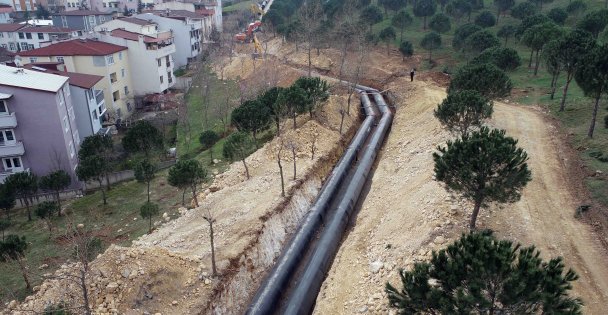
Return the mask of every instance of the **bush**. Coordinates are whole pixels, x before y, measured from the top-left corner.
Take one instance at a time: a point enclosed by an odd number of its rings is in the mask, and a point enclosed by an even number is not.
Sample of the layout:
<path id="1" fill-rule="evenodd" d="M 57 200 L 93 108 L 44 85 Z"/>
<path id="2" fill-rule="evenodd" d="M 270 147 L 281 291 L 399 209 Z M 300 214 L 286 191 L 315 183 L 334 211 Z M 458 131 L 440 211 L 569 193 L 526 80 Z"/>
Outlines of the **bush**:
<path id="1" fill-rule="evenodd" d="M 487 11 L 482 11 L 475 19 L 475 24 L 481 27 L 485 28 L 494 26 L 496 23 L 496 19 L 494 15 L 489 11 L 485 10 Z"/>
<path id="2" fill-rule="evenodd" d="M 211 130 L 207 130 L 203 132 L 202 132 L 199 137 L 199 141 L 202 146 L 203 150 L 206 150 L 212 147 L 220 138 L 218 134 L 215 131 Z"/>
<path id="3" fill-rule="evenodd" d="M 568 16 L 568 14 L 564 9 L 560 8 L 553 8 L 548 12 L 547 16 L 555 23 L 559 25 L 563 25 L 566 20 Z"/>
<path id="4" fill-rule="evenodd" d="M 448 93 L 452 93 L 459 90 L 474 90 L 479 92 L 484 96 L 490 99 L 504 97 L 510 94 L 513 84 L 509 77 L 501 70 L 492 64 L 484 64 L 480 65 L 468 65 L 459 69 L 453 77 L 448 88 Z"/>
<path id="5" fill-rule="evenodd" d="M 480 26 L 474 24 L 465 24 L 459 27 L 455 30 L 452 45 L 455 50 L 460 50 L 465 47 L 466 40 L 469 36 L 478 31 L 482 29 Z"/>
<path id="6" fill-rule="evenodd" d="M 179 68 L 174 71 L 174 76 L 177 77 L 184 76 L 182 75 L 186 74 L 186 70 L 183 68 Z"/>

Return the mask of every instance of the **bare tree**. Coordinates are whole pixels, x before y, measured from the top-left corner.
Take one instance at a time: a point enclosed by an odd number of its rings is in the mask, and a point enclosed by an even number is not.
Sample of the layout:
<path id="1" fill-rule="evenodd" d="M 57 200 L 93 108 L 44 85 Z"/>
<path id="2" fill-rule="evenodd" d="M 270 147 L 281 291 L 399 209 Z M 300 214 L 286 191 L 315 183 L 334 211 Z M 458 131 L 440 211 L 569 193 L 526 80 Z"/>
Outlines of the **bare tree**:
<path id="1" fill-rule="evenodd" d="M 192 130 L 189 117 L 188 106 L 185 100 L 185 97 L 181 97 L 178 101 L 178 124 L 181 126 L 185 136 L 186 146 L 186 154 L 188 154 L 190 150 L 190 146 L 192 137 Z"/>
<path id="2" fill-rule="evenodd" d="M 311 77 L 312 67 L 312 61 L 311 52 L 316 43 L 317 39 L 316 33 L 319 28 L 322 15 L 321 4 L 319 0 L 306 0 L 299 9 L 299 15 L 302 27 L 301 28 L 302 37 L 306 43 L 306 49 L 308 61 L 308 76 Z"/>
<path id="3" fill-rule="evenodd" d="M 296 180 L 297 170 L 296 166 L 297 162 L 297 158 L 296 154 L 298 149 L 298 145 L 295 139 L 290 139 L 286 142 L 285 147 L 289 150 L 290 150 L 292 154 L 293 164 L 293 180 Z"/>
<path id="4" fill-rule="evenodd" d="M 214 237 L 214 230 L 213 226 L 216 221 L 216 219 L 212 217 L 211 213 L 208 207 L 206 209 L 207 212 L 203 217 L 207 222 L 209 224 L 210 232 L 210 240 L 211 252 L 212 272 L 212 276 L 216 277 L 217 273 L 216 260 L 215 256 Z"/>
<path id="5" fill-rule="evenodd" d="M 281 156 L 284 145 L 285 145 L 282 137 L 279 137 L 278 140 L 277 157 L 277 161 L 280 173 L 281 183 L 281 197 L 285 197 L 284 177 L 283 168 L 281 162 L 282 156 Z"/>
<path id="6" fill-rule="evenodd" d="M 317 132 L 313 132 L 312 136 L 311 147 L 311 160 L 314 160 L 314 158 L 316 150 L 316 144 L 319 137 L 319 133 Z"/>
<path id="7" fill-rule="evenodd" d="M 356 87 L 359 83 L 361 77 L 362 77 L 363 67 L 365 60 L 368 55 L 369 48 L 364 43 L 363 38 L 359 37 L 357 48 L 357 61 L 353 64 L 353 67 L 348 75 L 348 96 L 347 103 L 346 114 L 350 115 L 350 111 L 352 98 L 356 89 Z"/>

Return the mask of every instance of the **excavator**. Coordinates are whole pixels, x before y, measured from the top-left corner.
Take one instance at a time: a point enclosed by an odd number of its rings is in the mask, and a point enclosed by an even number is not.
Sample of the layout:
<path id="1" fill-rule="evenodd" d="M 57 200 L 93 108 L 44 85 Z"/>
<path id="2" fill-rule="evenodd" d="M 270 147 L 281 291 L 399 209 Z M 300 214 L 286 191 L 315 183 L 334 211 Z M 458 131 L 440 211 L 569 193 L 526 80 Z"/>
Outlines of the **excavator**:
<path id="1" fill-rule="evenodd" d="M 234 38 L 237 42 L 248 43 L 254 43 L 254 51 L 253 56 L 257 58 L 261 52 L 262 54 L 262 48 L 261 44 L 256 35 L 255 32 L 259 30 L 262 24 L 261 19 L 265 13 L 264 9 L 267 7 L 268 1 L 264 0 L 261 4 L 259 3 L 253 3 L 250 8 L 251 12 L 256 16 L 256 20 L 248 25 L 247 29 L 243 32 L 236 34 Z"/>

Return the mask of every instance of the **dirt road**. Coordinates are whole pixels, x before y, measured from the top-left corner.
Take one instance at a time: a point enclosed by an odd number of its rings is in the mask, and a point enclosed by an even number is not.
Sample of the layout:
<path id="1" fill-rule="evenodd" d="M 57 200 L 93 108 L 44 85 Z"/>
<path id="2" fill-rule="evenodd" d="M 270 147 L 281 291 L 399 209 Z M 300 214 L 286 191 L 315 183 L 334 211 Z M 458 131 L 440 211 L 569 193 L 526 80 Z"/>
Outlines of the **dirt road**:
<path id="1" fill-rule="evenodd" d="M 394 313 L 386 308 L 387 299 L 383 292 L 385 282 L 399 283 L 397 268 L 409 266 L 415 261 L 430 256 L 429 250 L 439 248 L 465 231 L 471 208 L 469 204 L 449 194 L 432 177 L 433 164 L 431 154 L 436 146 L 445 142 L 450 136 L 442 130 L 432 113 L 433 109 L 445 96 L 445 89 L 425 82 L 409 82 L 398 80 L 389 86 L 398 96 L 398 109 L 393 127 L 383 151 L 367 197 L 350 233 L 344 241 L 318 298 L 315 314 Z M 545 257 L 563 256 L 568 267 L 575 269 L 581 275 L 575 286 L 574 294 L 584 299 L 586 314 L 604 314 L 608 303 L 608 261 L 604 250 L 589 227 L 572 216 L 579 203 L 564 169 L 561 144 L 553 134 L 555 129 L 537 109 L 501 103 L 495 103 L 495 119 L 490 123 L 496 127 L 506 129 L 508 134 L 519 139 L 519 143 L 529 154 L 533 180 L 525 189 L 520 202 L 482 211 L 478 227 L 494 229 L 498 235 L 529 245 L 534 244 L 541 249 Z"/>

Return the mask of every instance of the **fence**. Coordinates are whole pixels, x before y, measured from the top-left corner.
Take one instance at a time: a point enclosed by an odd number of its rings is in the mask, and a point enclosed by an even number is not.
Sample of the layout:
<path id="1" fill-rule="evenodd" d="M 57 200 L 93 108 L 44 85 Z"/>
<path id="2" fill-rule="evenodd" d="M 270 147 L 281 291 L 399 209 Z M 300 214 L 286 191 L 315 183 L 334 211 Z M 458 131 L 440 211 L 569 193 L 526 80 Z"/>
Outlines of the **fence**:
<path id="1" fill-rule="evenodd" d="M 40 193 L 35 195 L 32 199 L 30 206 L 38 204 L 45 201 L 55 201 L 55 196 L 54 192 L 46 192 Z M 59 193 L 60 200 L 64 200 L 71 199 L 84 195 L 82 189 L 72 189 L 68 190 L 65 190 Z M 16 198 L 16 203 L 15 208 L 24 208 L 25 206 L 20 198 Z"/>
<path id="2" fill-rule="evenodd" d="M 191 78 L 193 77 L 184 76 L 180 76 L 182 77 L 176 77 L 174 88 L 179 89 L 184 91 L 184 93 L 187 93 L 192 84 L 193 79 Z"/>

